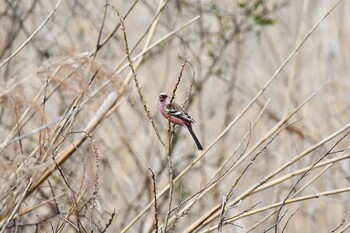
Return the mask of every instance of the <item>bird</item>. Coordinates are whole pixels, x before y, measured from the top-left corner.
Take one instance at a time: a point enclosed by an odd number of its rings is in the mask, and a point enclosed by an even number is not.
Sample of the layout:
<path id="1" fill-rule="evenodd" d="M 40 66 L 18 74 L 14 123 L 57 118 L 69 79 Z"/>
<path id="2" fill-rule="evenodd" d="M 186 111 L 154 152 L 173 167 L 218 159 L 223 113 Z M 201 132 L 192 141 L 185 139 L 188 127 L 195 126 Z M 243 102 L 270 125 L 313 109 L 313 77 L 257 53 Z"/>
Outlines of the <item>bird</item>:
<path id="1" fill-rule="evenodd" d="M 172 123 L 176 125 L 178 125 L 186 127 L 194 141 L 198 149 L 199 150 L 203 150 L 203 148 L 201 144 L 195 134 L 192 128 L 192 124 L 196 122 L 195 121 L 181 106 L 174 102 L 170 103 L 170 97 L 164 92 L 163 92 L 159 94 L 159 110 L 162 115 Z"/>

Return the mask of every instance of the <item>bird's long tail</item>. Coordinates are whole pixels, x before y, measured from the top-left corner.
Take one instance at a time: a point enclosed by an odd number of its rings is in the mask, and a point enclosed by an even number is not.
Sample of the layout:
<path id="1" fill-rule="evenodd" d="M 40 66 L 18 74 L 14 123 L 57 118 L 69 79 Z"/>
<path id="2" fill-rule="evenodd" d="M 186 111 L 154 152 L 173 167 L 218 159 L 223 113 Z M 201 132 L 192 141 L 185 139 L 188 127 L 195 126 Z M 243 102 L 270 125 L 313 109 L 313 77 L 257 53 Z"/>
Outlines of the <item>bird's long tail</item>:
<path id="1" fill-rule="evenodd" d="M 192 131 L 192 126 L 190 125 L 186 125 L 186 127 L 191 135 L 198 149 L 199 150 L 203 150 L 203 148 L 201 144 L 195 134 L 193 130 Z"/>

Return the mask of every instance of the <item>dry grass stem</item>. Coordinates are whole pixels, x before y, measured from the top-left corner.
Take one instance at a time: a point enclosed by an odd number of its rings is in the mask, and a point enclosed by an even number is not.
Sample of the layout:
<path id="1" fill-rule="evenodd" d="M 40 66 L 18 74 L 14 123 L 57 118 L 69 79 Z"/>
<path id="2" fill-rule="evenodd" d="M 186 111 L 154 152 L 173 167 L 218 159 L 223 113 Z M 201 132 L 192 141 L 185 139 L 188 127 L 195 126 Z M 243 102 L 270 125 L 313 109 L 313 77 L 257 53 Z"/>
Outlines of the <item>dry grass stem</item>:
<path id="1" fill-rule="evenodd" d="M 350 2 L 341 0 L 327 1 L 248 1 L 180 1 L 158 0 L 109 1 L 11 0 L 0 3 L 0 161 L 0 233 L 11 232 L 157 232 L 347 232 L 350 227 L 349 181 L 350 115 L 350 79 L 346 76 L 350 72 L 348 35 L 350 22 L 347 12 Z M 174 102 L 178 103 L 197 121 L 192 126 L 205 149 L 199 152 L 185 129 L 174 125 L 160 114 L 158 94 L 166 91 Z"/>

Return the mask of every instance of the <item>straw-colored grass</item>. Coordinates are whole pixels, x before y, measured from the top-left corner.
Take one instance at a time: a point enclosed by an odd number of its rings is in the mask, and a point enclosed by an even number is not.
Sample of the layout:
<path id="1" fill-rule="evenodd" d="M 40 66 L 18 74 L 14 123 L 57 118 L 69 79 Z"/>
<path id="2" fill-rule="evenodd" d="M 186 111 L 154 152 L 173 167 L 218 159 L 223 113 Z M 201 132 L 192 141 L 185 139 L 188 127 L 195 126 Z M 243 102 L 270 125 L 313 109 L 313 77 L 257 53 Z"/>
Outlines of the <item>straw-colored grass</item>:
<path id="1" fill-rule="evenodd" d="M 346 11 L 350 6 L 347 1 L 136 1 L 14 1 L 0 2 L 0 184 L 0 232 L 347 232 L 350 227 L 349 143 L 350 113 L 349 45 L 350 18 Z M 193 128 L 205 148 L 199 152 L 185 129 L 171 125 L 158 112 L 158 94 L 164 91 L 184 106 L 196 121 Z"/>

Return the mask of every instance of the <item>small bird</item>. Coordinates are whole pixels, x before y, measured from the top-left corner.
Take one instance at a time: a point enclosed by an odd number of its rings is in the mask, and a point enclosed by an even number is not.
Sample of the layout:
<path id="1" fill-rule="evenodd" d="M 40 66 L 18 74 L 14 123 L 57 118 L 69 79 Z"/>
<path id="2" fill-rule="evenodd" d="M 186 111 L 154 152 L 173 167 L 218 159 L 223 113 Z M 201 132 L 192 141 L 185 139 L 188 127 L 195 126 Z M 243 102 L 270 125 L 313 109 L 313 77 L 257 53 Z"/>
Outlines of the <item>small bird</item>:
<path id="1" fill-rule="evenodd" d="M 192 137 L 198 149 L 199 150 L 203 150 L 203 148 L 195 134 L 192 129 L 192 123 L 195 123 L 195 121 L 181 106 L 174 102 L 173 101 L 170 105 L 170 97 L 166 94 L 168 93 L 160 93 L 159 96 L 159 110 L 160 112 L 165 118 L 170 120 L 170 122 L 176 125 L 185 126 L 188 130 Z M 169 115 L 169 111 L 170 113 L 170 118 Z"/>

